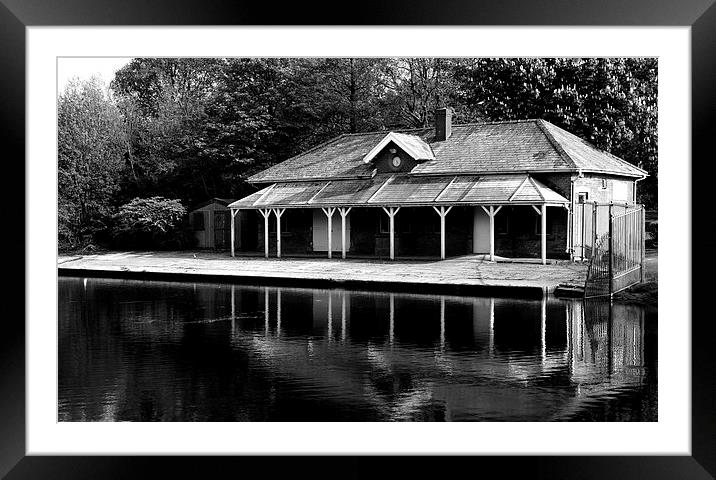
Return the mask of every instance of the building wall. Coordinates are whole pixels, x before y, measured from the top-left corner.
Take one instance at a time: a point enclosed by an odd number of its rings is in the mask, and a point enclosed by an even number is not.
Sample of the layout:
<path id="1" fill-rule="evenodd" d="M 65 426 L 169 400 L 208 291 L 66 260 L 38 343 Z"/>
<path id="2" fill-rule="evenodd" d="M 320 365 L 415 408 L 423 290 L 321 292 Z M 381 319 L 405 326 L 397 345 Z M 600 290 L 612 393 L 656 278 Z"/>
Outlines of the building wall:
<path id="1" fill-rule="evenodd" d="M 514 258 L 541 258 L 541 218 L 531 206 L 516 206 L 514 207 L 503 207 L 495 218 L 496 227 L 495 242 L 495 255 Z M 548 228 L 547 241 L 547 258 L 561 259 L 570 258 L 566 250 L 568 225 L 568 211 L 562 207 L 547 207 L 547 224 Z"/>
<path id="2" fill-rule="evenodd" d="M 531 206 L 502 207 L 496 218 L 495 255 L 516 258 L 539 258 L 541 253 L 540 218 Z M 440 217 L 431 207 L 411 208 L 402 207 L 395 218 L 395 256 L 421 256 L 438 257 L 440 253 Z M 354 208 L 349 214 L 351 227 L 348 248 L 351 254 L 386 257 L 390 254 L 389 218 L 381 208 Z M 488 245 L 485 253 L 489 252 L 489 221 L 475 225 L 475 207 L 454 207 L 446 217 L 446 256 L 473 254 L 475 227 Z M 287 209 L 282 218 L 282 255 L 315 253 L 314 209 Z M 560 207 L 547 207 L 549 233 L 547 237 L 547 253 L 549 258 L 569 258 L 566 252 L 567 230 L 567 210 Z M 341 253 L 341 235 L 340 214 L 334 213 L 333 252 Z M 276 253 L 276 218 L 272 213 L 269 222 L 269 253 L 272 257 Z M 259 215 L 257 220 L 258 237 L 257 250 L 263 252 L 264 246 L 264 218 Z M 506 232 L 499 229 L 506 224 Z M 325 224 L 325 215 L 319 211 Z M 327 234 L 324 227 L 320 232 Z"/>
<path id="3" fill-rule="evenodd" d="M 439 217 L 430 207 L 414 208 L 402 207 L 396 217 L 395 251 L 397 256 L 438 256 L 440 251 Z M 587 192 L 589 201 L 602 203 L 632 201 L 635 182 L 630 178 L 591 174 L 581 177 L 571 174 L 540 175 L 534 177 L 567 198 L 571 198 L 572 179 L 574 182 L 574 204 L 576 209 L 578 192 Z M 539 257 L 541 252 L 541 239 L 539 231 L 539 217 L 530 206 L 503 207 L 496 221 L 506 217 L 510 227 L 507 233 L 495 233 L 495 255 L 510 257 Z M 446 252 L 448 256 L 476 253 L 487 253 L 489 249 L 489 222 L 487 216 L 476 218 L 475 207 L 456 207 L 446 216 Z M 388 230 L 388 216 L 379 208 L 353 208 L 349 214 L 350 230 L 348 251 L 354 254 L 385 257 L 389 255 L 390 241 Z M 549 258 L 569 258 L 569 248 L 576 246 L 581 227 L 576 224 L 579 220 L 560 207 L 548 207 L 547 212 L 550 231 L 547 237 L 547 254 Z M 314 215 L 311 210 L 287 210 L 283 218 L 290 221 L 291 227 L 282 231 L 282 250 L 284 254 L 314 252 L 315 248 Z M 341 252 L 340 217 L 337 211 L 334 215 L 333 246 L 335 252 Z M 275 255 L 275 216 L 271 215 L 270 252 Z M 258 250 L 263 251 L 263 218 L 258 216 Z M 391 154 L 376 161 L 389 162 Z M 324 221 L 326 216 L 318 209 Z"/>
<path id="4" fill-rule="evenodd" d="M 632 177 L 622 177 L 605 174 L 585 174 L 581 178 L 576 174 L 534 174 L 535 178 L 541 181 L 571 201 L 570 205 L 576 213 L 567 217 L 568 227 L 567 237 L 570 241 L 567 248 L 574 249 L 575 253 L 581 250 L 581 242 L 582 221 L 581 211 L 577 211 L 579 207 L 579 193 L 587 193 L 587 202 L 595 202 L 606 205 L 610 202 L 621 203 L 632 203 L 635 196 L 636 183 Z M 573 179 L 574 185 L 574 193 L 571 197 L 571 183 Z M 591 225 L 587 225 L 587 230 L 591 231 Z M 586 221 L 591 222 L 588 215 Z M 600 226 L 603 220 L 600 216 Z"/>
<path id="5" fill-rule="evenodd" d="M 395 255 L 400 256 L 426 256 L 439 257 L 441 244 L 440 227 L 440 216 L 430 207 L 409 208 L 403 207 L 395 217 Z M 471 252 L 472 244 L 472 209 L 468 207 L 454 207 L 446 217 L 446 256 L 464 255 Z M 390 238 L 388 228 L 387 214 L 380 210 L 384 220 L 384 228 L 375 235 L 375 254 L 379 256 L 389 256 L 390 250 Z"/>
<path id="6" fill-rule="evenodd" d="M 328 218 L 322 209 L 312 209 L 312 250 L 315 252 L 328 252 Z M 332 215 L 331 248 L 333 252 L 342 252 L 342 218 L 337 208 Z M 351 251 L 351 214 L 346 215 L 346 252 Z"/>
<path id="7" fill-rule="evenodd" d="M 376 168 L 378 173 L 385 173 L 408 172 L 414 168 L 418 163 L 409 155 L 393 142 L 389 142 L 383 150 L 372 160 Z M 396 156 L 400 157 L 401 161 L 400 165 L 397 168 L 392 165 L 392 159 Z M 395 149 L 395 153 L 391 153 L 391 149 Z"/>
<path id="8" fill-rule="evenodd" d="M 490 219 L 488 214 L 484 211 L 482 207 L 478 206 L 474 208 L 473 231 L 473 253 L 489 253 L 490 249 Z"/>
<path id="9" fill-rule="evenodd" d="M 635 183 L 633 179 L 605 175 L 589 174 L 585 174 L 584 177 L 575 179 L 574 186 L 576 203 L 579 191 L 588 193 L 588 201 L 595 201 L 601 203 L 607 203 L 611 202 L 620 203 L 632 203 L 634 198 L 634 193 Z"/>
<path id="10" fill-rule="evenodd" d="M 381 208 L 355 208 L 350 211 L 351 221 L 351 252 L 356 254 L 365 255 L 376 255 L 376 237 L 378 230 L 378 224 L 380 215 L 385 215 Z"/>
<path id="11" fill-rule="evenodd" d="M 282 254 L 306 254 L 312 252 L 312 214 L 311 210 L 305 209 L 286 209 L 281 218 L 281 238 Z M 269 217 L 269 253 L 271 256 L 276 255 L 277 249 L 276 235 L 277 229 L 276 215 L 272 213 Z M 258 215 L 257 222 L 257 250 L 263 253 L 264 249 L 265 228 L 263 215 Z"/>

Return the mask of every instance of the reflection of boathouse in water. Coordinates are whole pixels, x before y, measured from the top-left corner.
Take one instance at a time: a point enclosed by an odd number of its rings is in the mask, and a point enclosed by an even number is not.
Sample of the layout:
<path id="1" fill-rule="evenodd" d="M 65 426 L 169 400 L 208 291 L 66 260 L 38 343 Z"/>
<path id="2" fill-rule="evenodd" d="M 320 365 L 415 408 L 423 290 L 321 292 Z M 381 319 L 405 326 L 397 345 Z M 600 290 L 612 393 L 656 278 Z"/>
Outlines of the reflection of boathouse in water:
<path id="1" fill-rule="evenodd" d="M 314 388 L 318 385 L 350 400 L 365 399 L 391 420 L 415 419 L 418 412 L 421 420 L 511 420 L 566 420 L 594 400 L 629 387 L 641 385 L 644 379 L 644 314 L 640 308 L 601 302 L 527 300 L 447 296 L 433 296 L 330 290 L 304 290 L 264 287 L 251 292 L 232 286 L 231 312 L 233 339 L 238 347 L 247 347 L 271 369 Z M 241 318 L 245 301 L 251 310 L 263 310 L 263 333 L 256 336 L 256 324 L 246 332 Z M 569 387 L 553 390 L 539 385 L 552 385 L 551 378 L 569 377 Z M 446 376 L 455 379 L 447 385 L 433 381 Z M 283 320 L 288 303 L 290 323 Z M 360 322 L 351 323 L 351 317 L 360 318 Z"/>
<path id="2" fill-rule="evenodd" d="M 71 279 L 61 279 L 60 295 L 69 312 L 60 312 L 60 387 L 61 421 L 74 419 L 171 420 L 370 420 L 539 421 L 613 417 L 605 404 L 614 398 L 646 399 L 646 404 L 617 412 L 618 419 L 653 419 L 656 381 L 653 344 L 645 342 L 645 313 L 640 307 L 568 300 L 529 300 L 227 285 Z M 72 332 L 87 330 L 81 342 Z"/>

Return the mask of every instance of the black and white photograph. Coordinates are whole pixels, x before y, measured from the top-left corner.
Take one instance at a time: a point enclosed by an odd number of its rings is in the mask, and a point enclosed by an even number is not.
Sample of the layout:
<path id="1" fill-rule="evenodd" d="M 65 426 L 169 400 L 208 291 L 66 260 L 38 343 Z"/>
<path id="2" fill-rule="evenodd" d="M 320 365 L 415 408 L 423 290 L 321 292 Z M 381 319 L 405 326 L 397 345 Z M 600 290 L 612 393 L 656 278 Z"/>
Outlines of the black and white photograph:
<path id="1" fill-rule="evenodd" d="M 658 281 L 659 168 L 658 129 L 659 58 L 652 57 L 407 57 L 57 57 L 57 422 L 659 422 Z"/>
<path id="2" fill-rule="evenodd" d="M 473 2 L 363 5 L 349 13 L 335 6 L 316 13 L 307 6 L 185 0 L 111 3 L 0 0 L 0 97 L 8 188 L 25 183 L 25 193 L 6 209 L 7 264 L 24 258 L 25 277 L 9 277 L 0 369 L 0 477 L 16 480 L 40 478 L 142 478 L 155 475 L 224 478 L 257 468 L 269 477 L 291 475 L 371 477 L 395 461 L 403 476 L 494 470 L 506 478 L 713 478 L 713 323 L 702 305 L 711 295 L 707 271 L 713 248 L 709 224 L 712 135 L 714 0 L 689 0 L 677 6 L 654 2 L 559 3 Z"/>

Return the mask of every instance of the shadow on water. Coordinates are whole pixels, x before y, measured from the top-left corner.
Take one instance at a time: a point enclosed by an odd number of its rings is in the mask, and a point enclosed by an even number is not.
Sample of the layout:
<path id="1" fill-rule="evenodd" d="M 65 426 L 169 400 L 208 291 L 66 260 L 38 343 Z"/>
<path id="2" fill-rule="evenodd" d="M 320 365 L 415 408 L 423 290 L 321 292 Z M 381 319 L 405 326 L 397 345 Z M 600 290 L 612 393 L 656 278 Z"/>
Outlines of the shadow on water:
<path id="1" fill-rule="evenodd" d="M 99 279 L 59 278 L 59 421 L 617 421 L 657 421 L 656 314 L 635 306 L 576 300 L 532 300 L 394 293 Z"/>

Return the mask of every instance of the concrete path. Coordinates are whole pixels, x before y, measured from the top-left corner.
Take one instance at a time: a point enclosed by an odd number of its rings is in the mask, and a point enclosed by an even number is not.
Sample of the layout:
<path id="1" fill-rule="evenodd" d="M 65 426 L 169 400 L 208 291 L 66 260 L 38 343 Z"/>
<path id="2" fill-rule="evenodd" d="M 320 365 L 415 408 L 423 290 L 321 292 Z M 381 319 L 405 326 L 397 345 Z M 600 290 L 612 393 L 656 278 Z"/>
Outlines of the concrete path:
<path id="1" fill-rule="evenodd" d="M 63 274 L 80 274 L 84 271 L 127 273 L 137 274 L 141 272 L 153 274 L 204 275 L 214 277 L 233 277 L 351 282 L 374 282 L 396 284 L 417 284 L 450 286 L 462 286 L 507 287 L 539 289 L 550 292 L 561 283 L 583 284 L 586 276 L 586 265 L 567 262 L 545 265 L 530 263 L 495 263 L 487 261 L 481 255 L 471 255 L 439 260 L 400 260 L 354 259 L 298 258 L 270 259 L 251 257 L 230 257 L 225 253 L 203 252 L 119 252 L 102 254 L 62 256 L 58 257 L 58 270 Z"/>

